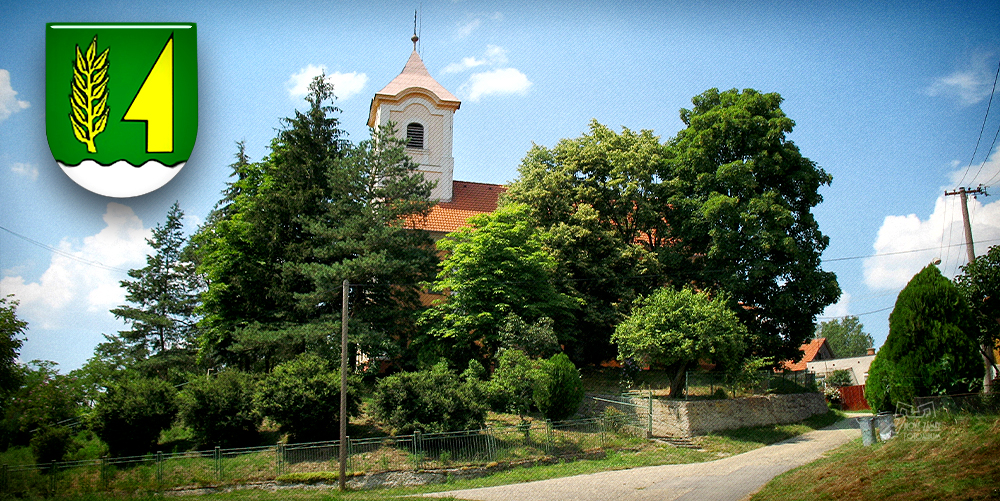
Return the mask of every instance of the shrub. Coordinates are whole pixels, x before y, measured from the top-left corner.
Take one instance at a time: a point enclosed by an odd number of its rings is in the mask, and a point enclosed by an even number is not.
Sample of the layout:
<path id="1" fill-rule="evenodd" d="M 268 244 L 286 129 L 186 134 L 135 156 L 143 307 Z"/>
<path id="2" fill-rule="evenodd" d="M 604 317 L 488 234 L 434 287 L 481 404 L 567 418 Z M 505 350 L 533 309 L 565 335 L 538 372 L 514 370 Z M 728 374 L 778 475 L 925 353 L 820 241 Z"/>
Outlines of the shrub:
<path id="1" fill-rule="evenodd" d="M 517 414 L 523 417 L 529 413 L 533 406 L 540 407 L 549 401 L 550 384 L 548 375 L 541 369 L 539 361 L 529 359 L 525 353 L 519 350 L 502 350 L 497 358 L 497 364 L 492 378 L 486 386 L 491 407 L 497 412 L 507 412 Z"/>
<path id="2" fill-rule="evenodd" d="M 120 380 L 109 385 L 106 391 L 98 397 L 93 414 L 93 429 L 102 440 L 108 445 L 110 453 L 117 456 L 143 454 L 152 450 L 162 430 L 169 427 L 177 412 L 176 391 L 172 385 L 162 380 L 146 378 L 133 375 L 126 375 Z"/>
<path id="3" fill-rule="evenodd" d="M 849 370 L 842 369 L 833 371 L 826 379 L 826 383 L 831 386 L 837 387 L 846 386 L 851 386 L 853 382 L 853 379 Z"/>
<path id="4" fill-rule="evenodd" d="M 375 419 L 391 427 L 398 433 L 409 433 L 413 431 L 436 432 L 481 428 L 484 424 L 487 407 L 481 381 L 477 377 L 483 369 L 478 362 L 472 361 L 461 379 L 448 369 L 446 363 L 442 361 L 429 370 L 395 374 L 380 380 L 373 395 L 372 408 Z"/>
<path id="5" fill-rule="evenodd" d="M 576 414 L 584 395 L 583 385 L 579 371 L 565 353 L 559 353 L 542 363 L 542 371 L 546 374 L 548 381 L 547 399 L 543 402 L 539 402 L 539 408 L 550 420 L 561 420 L 566 419 Z"/>
<path id="6" fill-rule="evenodd" d="M 37 430 L 31 439 L 29 444 L 36 462 L 36 463 L 41 464 L 49 463 L 53 461 L 62 461 L 68 450 L 72 439 L 70 430 L 63 426 L 46 426 Z"/>
<path id="7" fill-rule="evenodd" d="M 253 444 L 257 438 L 257 429 L 261 422 L 261 417 L 254 409 L 253 398 L 256 382 L 250 374 L 235 370 L 227 370 L 208 377 L 196 377 L 181 391 L 178 398 L 181 419 L 193 431 L 194 439 L 201 446 L 237 447 Z"/>
<path id="8" fill-rule="evenodd" d="M 294 359 L 279 365 L 263 379 L 254 396 L 254 403 L 263 416 L 270 418 L 295 440 L 320 440 L 336 437 L 339 427 L 340 377 L 339 370 L 331 369 L 327 361 L 313 354 L 303 354 Z M 348 416 L 358 415 L 358 396 L 356 378 L 350 376 L 348 391 Z"/>

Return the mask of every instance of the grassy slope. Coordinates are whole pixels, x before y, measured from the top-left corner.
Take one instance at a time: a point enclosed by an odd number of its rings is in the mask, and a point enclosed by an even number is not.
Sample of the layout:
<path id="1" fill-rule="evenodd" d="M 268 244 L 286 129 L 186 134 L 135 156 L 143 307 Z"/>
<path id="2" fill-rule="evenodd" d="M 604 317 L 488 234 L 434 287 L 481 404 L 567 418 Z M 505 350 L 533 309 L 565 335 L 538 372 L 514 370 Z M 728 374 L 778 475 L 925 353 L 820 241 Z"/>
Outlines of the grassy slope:
<path id="1" fill-rule="evenodd" d="M 203 496 L 211 499 L 226 500 L 332 500 L 359 501 L 393 499 L 428 499 L 408 496 L 415 496 L 422 493 L 502 485 L 591 473 L 656 465 L 701 462 L 748 451 L 826 426 L 840 419 L 840 415 L 832 412 L 795 424 L 749 428 L 700 437 L 694 441 L 705 450 L 691 450 L 662 445 L 650 445 L 639 451 L 610 451 L 605 459 L 576 461 L 559 464 L 519 468 L 476 479 L 462 480 L 426 486 L 340 493 L 334 490 L 312 490 L 296 489 L 273 492 L 257 490 L 240 490 Z M 79 499 L 106 499 L 99 497 L 83 497 Z"/>
<path id="2" fill-rule="evenodd" d="M 920 441 L 902 435 L 887 442 L 865 448 L 858 439 L 841 447 L 825 458 L 786 473 L 774 479 L 753 497 L 753 501 L 838 500 L 958 500 L 1000 499 L 1000 416 L 961 416 L 937 421 L 940 428 L 923 435 Z"/>

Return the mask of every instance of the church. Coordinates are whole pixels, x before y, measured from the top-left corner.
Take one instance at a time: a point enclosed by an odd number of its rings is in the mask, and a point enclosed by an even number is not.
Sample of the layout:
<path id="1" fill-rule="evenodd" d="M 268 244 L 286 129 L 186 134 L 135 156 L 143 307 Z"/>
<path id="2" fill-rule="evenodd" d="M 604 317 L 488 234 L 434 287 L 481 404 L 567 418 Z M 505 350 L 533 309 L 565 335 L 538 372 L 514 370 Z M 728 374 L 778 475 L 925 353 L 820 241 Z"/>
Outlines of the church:
<path id="1" fill-rule="evenodd" d="M 452 155 L 453 115 L 462 106 L 460 101 L 431 76 L 416 49 L 418 38 L 415 34 L 411 39 L 414 48 L 401 73 L 374 95 L 371 103 L 368 126 L 376 129 L 385 126 L 390 122 L 396 124 L 398 137 L 409 139 L 406 152 L 419 166 L 419 170 L 427 180 L 436 183 L 430 197 L 437 203 L 421 226 L 430 232 L 435 241 L 465 225 L 468 219 L 478 214 L 492 212 L 497 208 L 498 196 L 507 189 L 502 185 L 453 180 L 454 160 Z"/>

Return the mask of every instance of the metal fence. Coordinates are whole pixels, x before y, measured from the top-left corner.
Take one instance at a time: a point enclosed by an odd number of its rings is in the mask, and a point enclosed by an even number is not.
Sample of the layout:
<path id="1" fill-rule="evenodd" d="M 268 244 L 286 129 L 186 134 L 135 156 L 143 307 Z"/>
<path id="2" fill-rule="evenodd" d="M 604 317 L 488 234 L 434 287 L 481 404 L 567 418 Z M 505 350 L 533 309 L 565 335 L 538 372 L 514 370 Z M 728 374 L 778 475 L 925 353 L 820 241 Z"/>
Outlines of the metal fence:
<path id="1" fill-rule="evenodd" d="M 734 375 L 722 373 L 688 371 L 686 375 L 684 395 L 686 399 L 695 398 L 708 398 L 717 397 L 722 398 L 723 391 L 727 398 L 740 396 L 761 395 L 772 393 L 794 393 L 815 388 L 815 373 L 803 371 L 793 372 L 787 371 L 778 373 L 771 371 L 760 371 L 751 375 Z"/>
<path id="2" fill-rule="evenodd" d="M 338 471 L 340 441 L 328 441 L 254 447 L 151 454 L 136 456 L 53 463 L 46 465 L 3 465 L 0 471 L 0 493 L 21 497 L 40 497 L 98 492 L 150 492 L 257 483 L 279 480 L 287 474 Z M 629 447 L 644 442 L 644 426 L 637 426 L 632 417 L 624 414 L 565 421 L 538 421 L 516 425 L 488 427 L 483 429 L 355 439 L 347 439 L 348 457 L 347 470 L 351 476 L 381 472 L 478 466 L 536 458 L 577 456 L 601 449 Z"/>

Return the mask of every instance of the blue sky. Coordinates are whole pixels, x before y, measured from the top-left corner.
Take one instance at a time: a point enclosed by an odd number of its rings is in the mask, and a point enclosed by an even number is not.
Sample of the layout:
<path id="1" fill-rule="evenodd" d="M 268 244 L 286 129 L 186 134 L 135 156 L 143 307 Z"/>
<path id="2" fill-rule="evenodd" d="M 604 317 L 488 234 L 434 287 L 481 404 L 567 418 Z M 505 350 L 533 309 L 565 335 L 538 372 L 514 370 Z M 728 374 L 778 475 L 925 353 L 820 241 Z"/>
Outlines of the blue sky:
<path id="1" fill-rule="evenodd" d="M 262 2 L 251 0 L 214 5 L 191 2 L 25 2 L 6 7 L 0 17 L 0 226 L 36 242 L 0 230 L 0 295 L 14 294 L 21 302 L 18 315 L 30 323 L 20 359 L 51 359 L 67 371 L 83 364 L 104 334 L 124 328 L 107 311 L 125 298 L 118 284 L 127 269 L 143 266 L 149 229 L 164 220 L 169 205 L 179 200 L 191 232 L 206 217 L 228 178 L 236 141 L 245 140 L 252 159 L 261 159 L 282 118 L 304 108 L 300 84 L 321 68 L 333 75 L 342 125 L 354 142 L 364 139 L 371 96 L 400 72 L 410 52 L 414 8 L 421 8 L 421 56 L 434 78 L 464 101 L 454 120 L 455 178 L 499 184 L 513 179 L 521 159 L 533 143 L 547 146 L 584 133 L 591 118 L 614 128 L 651 129 L 665 141 L 683 127 L 677 111 L 706 89 L 752 88 L 784 96 L 783 109 L 797 124 L 789 139 L 835 178 L 816 212 L 822 231 L 831 238 L 823 268 L 836 272 L 845 296 L 824 315 L 857 314 L 880 346 L 888 333 L 888 310 L 909 277 L 937 256 L 944 274 L 953 276 L 965 258 L 960 212 L 956 197 L 943 197 L 944 189 L 1000 182 L 1000 159 L 991 145 L 1000 123 L 1000 98 L 983 126 L 1000 52 L 1000 7 L 994 2 L 910 2 L 900 7 L 838 2 L 709 2 L 696 7 L 687 2 L 376 2 Z M 45 26 L 46 22 L 193 22 L 198 24 L 199 112 L 198 139 L 189 162 L 169 185 L 141 197 L 117 200 L 89 193 L 66 177 L 54 162 L 45 137 Z M 1000 202 L 995 196 L 969 200 L 978 255 L 1000 240 Z M 916 249 L 932 249 L 864 259 L 840 259 Z"/>

